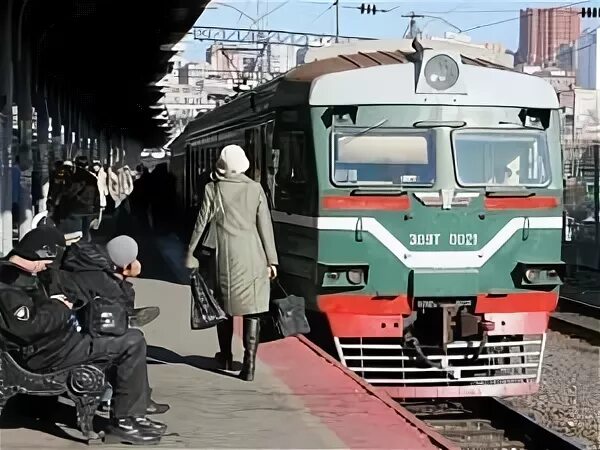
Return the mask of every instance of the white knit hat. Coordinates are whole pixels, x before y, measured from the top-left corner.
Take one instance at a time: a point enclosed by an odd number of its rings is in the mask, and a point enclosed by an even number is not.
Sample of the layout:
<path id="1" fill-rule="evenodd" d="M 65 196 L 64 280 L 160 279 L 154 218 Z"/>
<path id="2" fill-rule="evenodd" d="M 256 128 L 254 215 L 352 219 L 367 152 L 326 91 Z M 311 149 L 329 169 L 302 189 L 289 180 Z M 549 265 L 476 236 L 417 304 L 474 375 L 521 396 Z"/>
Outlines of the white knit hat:
<path id="1" fill-rule="evenodd" d="M 226 173 L 243 173 L 247 171 L 250 165 L 250 163 L 244 152 L 243 148 L 237 145 L 228 145 L 223 148 L 216 165 L 216 169 L 219 174 L 223 175 Z"/>

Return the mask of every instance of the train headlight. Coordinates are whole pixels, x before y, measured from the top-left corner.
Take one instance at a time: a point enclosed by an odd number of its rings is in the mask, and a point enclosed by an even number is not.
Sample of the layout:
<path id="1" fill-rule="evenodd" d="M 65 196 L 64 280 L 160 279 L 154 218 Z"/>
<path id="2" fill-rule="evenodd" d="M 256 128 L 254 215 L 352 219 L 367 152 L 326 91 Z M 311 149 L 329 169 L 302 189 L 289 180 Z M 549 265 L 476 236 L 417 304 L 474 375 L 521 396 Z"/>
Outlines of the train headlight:
<path id="1" fill-rule="evenodd" d="M 360 287 L 366 285 L 368 278 L 368 273 L 369 269 L 367 265 L 348 266 L 336 265 L 334 266 L 324 265 L 323 270 L 322 286 L 328 288 L 351 288 L 355 289 Z"/>
<path id="2" fill-rule="evenodd" d="M 525 273 L 525 277 L 528 282 L 533 283 L 534 283 L 539 280 L 540 276 L 540 270 L 536 269 L 527 269 Z"/>
<path id="3" fill-rule="evenodd" d="M 437 55 L 432 58 L 426 63 L 424 71 L 426 81 L 428 85 L 437 90 L 443 91 L 452 87 L 457 82 L 459 75 L 459 68 L 457 63 L 450 56 L 441 54 L 443 55 Z"/>
<path id="4" fill-rule="evenodd" d="M 557 269 L 545 267 L 543 268 L 528 268 L 524 273 L 524 278 L 526 282 L 530 284 L 545 285 L 558 285 L 562 284 L 561 277 L 561 273 Z"/>
<path id="5" fill-rule="evenodd" d="M 364 277 L 364 273 L 362 269 L 352 269 L 347 272 L 347 278 L 350 283 L 356 285 L 362 284 L 363 282 Z"/>

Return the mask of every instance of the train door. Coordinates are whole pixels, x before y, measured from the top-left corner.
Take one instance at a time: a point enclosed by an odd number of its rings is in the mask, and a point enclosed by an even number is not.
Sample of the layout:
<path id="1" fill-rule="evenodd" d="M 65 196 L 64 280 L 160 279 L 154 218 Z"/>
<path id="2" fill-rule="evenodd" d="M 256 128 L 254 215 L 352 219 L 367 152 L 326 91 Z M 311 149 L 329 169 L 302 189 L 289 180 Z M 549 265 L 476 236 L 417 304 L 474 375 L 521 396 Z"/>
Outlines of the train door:
<path id="1" fill-rule="evenodd" d="M 305 215 L 311 214 L 314 208 L 313 201 L 313 194 L 316 188 L 316 181 L 313 176 L 311 185 L 308 175 L 310 157 L 309 153 L 310 145 L 310 133 L 306 131 L 309 127 L 302 119 L 301 111 L 292 110 L 282 112 L 278 118 L 274 132 L 273 155 L 274 176 L 273 181 L 273 194 L 274 206 L 276 210 Z"/>
<path id="2" fill-rule="evenodd" d="M 244 135 L 244 143 L 243 147 L 246 153 L 246 155 L 250 163 L 250 168 L 246 173 L 249 178 L 254 179 L 255 175 L 255 163 L 254 165 L 255 157 L 255 137 L 253 129 L 250 128 L 245 130 Z"/>
<path id="3" fill-rule="evenodd" d="M 269 204 L 272 209 L 273 206 L 273 201 L 272 197 L 274 190 L 274 182 L 275 170 L 273 152 L 273 140 L 274 122 L 272 120 L 261 126 L 261 141 L 262 145 L 260 153 L 261 171 L 262 172 L 261 183 L 269 201 Z"/>
<path id="4" fill-rule="evenodd" d="M 192 155 L 193 165 L 190 172 L 190 176 L 192 181 L 192 201 L 191 208 L 195 211 L 199 204 L 200 199 L 198 197 L 198 170 L 200 166 L 199 155 L 200 157 L 200 149 L 194 146 Z"/>

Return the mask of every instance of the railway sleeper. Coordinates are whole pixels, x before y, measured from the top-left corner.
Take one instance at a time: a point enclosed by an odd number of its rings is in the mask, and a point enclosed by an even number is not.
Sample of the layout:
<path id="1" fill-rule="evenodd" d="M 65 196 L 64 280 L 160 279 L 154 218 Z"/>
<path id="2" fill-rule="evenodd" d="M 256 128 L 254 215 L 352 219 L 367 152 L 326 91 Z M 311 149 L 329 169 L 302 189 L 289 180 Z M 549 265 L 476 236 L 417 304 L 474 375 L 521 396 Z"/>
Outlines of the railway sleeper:
<path id="1" fill-rule="evenodd" d="M 470 442 L 464 446 L 459 444 L 462 450 L 523 450 L 527 448 L 522 442 L 514 441 L 509 441 L 505 442 L 499 442 L 492 446 L 489 442 Z"/>
<path id="2" fill-rule="evenodd" d="M 438 428 L 449 431 L 454 430 L 465 430 L 472 431 L 477 430 L 496 431 L 497 429 L 491 425 L 491 421 L 484 419 L 468 419 L 454 420 L 434 419 L 430 420 L 426 419 L 425 421 L 432 426 Z"/>
<path id="3" fill-rule="evenodd" d="M 474 440 L 478 441 L 493 442 L 504 442 L 506 438 L 505 439 L 505 434 L 502 430 L 484 431 L 473 431 L 467 430 L 460 432 L 462 431 L 456 431 L 444 432 L 445 436 L 454 441 L 461 442 L 469 442 Z"/>

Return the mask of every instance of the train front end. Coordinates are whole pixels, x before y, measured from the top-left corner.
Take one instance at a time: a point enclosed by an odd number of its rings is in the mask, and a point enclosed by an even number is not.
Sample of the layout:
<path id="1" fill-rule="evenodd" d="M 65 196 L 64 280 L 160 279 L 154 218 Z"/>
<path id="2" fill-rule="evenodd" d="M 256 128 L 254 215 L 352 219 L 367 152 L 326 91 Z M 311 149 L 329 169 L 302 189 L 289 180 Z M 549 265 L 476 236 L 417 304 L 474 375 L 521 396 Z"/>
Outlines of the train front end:
<path id="1" fill-rule="evenodd" d="M 537 391 L 540 381 L 549 314 L 555 309 L 563 271 L 561 259 L 562 219 L 562 171 L 557 98 L 552 88 L 541 79 L 497 68 L 484 67 L 458 54 L 426 50 L 418 52 L 411 63 L 369 68 L 322 76 L 311 88 L 311 109 L 319 192 L 319 215 L 306 225 L 318 229 L 316 307 L 327 317 L 341 362 L 370 383 L 398 398 L 526 395 Z"/>

